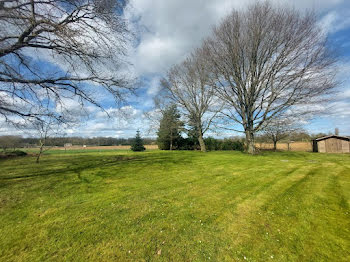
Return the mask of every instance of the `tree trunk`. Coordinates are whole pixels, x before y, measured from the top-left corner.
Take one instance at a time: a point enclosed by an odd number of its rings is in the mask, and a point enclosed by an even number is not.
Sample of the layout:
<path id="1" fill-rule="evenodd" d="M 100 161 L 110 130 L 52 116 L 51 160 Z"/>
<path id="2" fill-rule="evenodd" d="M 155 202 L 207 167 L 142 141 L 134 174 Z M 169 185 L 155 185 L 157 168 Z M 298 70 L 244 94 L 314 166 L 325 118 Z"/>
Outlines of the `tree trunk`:
<path id="1" fill-rule="evenodd" d="M 43 150 L 41 146 L 39 152 L 39 153 L 36 159 L 36 163 L 39 163 L 41 154 L 42 154 L 42 150 Z"/>
<path id="2" fill-rule="evenodd" d="M 171 130 L 170 139 L 170 146 L 169 150 L 172 151 L 173 147 L 173 139 L 172 132 Z"/>
<path id="3" fill-rule="evenodd" d="M 273 150 L 276 151 L 277 149 L 277 142 L 274 138 L 273 143 Z"/>
<path id="4" fill-rule="evenodd" d="M 40 139 L 40 146 L 39 153 L 36 159 L 36 163 L 39 163 L 40 159 L 41 156 L 43 151 L 44 144 Z"/>
<path id="5" fill-rule="evenodd" d="M 251 130 L 247 130 L 245 131 L 246 135 L 247 152 L 250 154 L 255 154 L 256 150 L 255 152 L 254 136 L 254 134 Z"/>
<path id="6" fill-rule="evenodd" d="M 199 131 L 198 142 L 199 140 L 200 147 L 202 152 L 206 152 L 206 146 L 204 142 L 203 135 L 201 131 Z"/>

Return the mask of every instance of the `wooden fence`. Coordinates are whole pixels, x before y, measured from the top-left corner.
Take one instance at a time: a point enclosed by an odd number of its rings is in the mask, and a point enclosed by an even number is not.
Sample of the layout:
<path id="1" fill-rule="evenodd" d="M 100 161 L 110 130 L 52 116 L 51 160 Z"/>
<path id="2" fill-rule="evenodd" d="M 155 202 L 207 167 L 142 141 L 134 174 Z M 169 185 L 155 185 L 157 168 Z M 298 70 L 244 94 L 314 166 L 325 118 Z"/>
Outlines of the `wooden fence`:
<path id="1" fill-rule="evenodd" d="M 103 149 L 108 150 L 108 149 L 112 150 L 114 149 L 125 150 L 129 150 L 131 146 L 129 145 L 111 146 L 87 146 L 85 147 L 77 145 L 72 145 L 74 146 L 64 147 L 57 147 L 54 149 L 65 150 L 78 150 L 87 149 L 85 150 L 98 149 L 96 150 Z M 156 145 L 145 145 L 145 148 L 148 150 L 158 149 L 158 146 Z"/>
<path id="2" fill-rule="evenodd" d="M 312 152 L 312 142 L 292 142 L 290 143 L 277 143 L 277 150 L 290 151 L 301 151 Z M 259 149 L 265 149 L 272 150 L 273 148 L 273 144 L 271 143 L 256 143 L 256 147 Z"/>

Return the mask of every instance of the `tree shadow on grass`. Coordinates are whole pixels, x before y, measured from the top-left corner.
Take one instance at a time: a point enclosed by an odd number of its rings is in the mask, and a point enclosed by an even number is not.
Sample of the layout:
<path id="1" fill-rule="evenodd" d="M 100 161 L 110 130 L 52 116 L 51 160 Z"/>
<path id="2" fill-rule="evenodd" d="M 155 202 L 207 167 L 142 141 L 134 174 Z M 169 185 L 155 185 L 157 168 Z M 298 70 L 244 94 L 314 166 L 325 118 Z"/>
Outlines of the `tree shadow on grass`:
<path id="1" fill-rule="evenodd" d="M 69 173 L 76 174 L 80 180 L 88 183 L 89 181 L 85 178 L 82 177 L 82 173 L 87 170 L 98 168 L 113 167 L 121 166 L 125 164 L 127 165 L 132 162 L 138 165 L 143 165 L 147 166 L 156 164 L 179 165 L 187 165 L 193 162 L 192 160 L 185 156 L 178 155 L 174 158 L 172 155 L 164 154 L 144 155 L 131 156 L 119 155 L 104 157 L 79 156 L 79 159 L 74 159 L 68 162 L 69 164 L 63 168 L 51 170 L 45 169 L 36 171 L 30 174 L 17 175 L 9 176 L 0 176 L 0 181 L 4 181 L 26 179 L 56 175 L 69 174 Z M 51 163 L 47 163 L 45 167 L 50 166 Z M 53 164 L 58 162 L 53 161 L 49 161 Z M 38 165 L 45 165 L 43 162 Z M 63 159 L 60 161 L 64 161 L 68 159 Z"/>

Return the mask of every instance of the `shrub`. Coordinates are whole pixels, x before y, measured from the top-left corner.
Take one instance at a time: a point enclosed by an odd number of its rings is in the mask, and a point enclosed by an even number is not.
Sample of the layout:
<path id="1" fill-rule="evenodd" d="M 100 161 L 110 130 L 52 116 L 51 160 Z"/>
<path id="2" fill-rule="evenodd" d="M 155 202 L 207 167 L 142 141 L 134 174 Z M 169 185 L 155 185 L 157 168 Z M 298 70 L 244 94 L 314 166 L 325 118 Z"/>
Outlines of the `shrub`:
<path id="1" fill-rule="evenodd" d="M 221 150 L 232 150 L 243 151 L 244 149 L 244 143 L 238 140 L 225 139 L 222 143 Z"/>
<path id="2" fill-rule="evenodd" d="M 207 150 L 209 151 L 220 150 L 221 148 L 221 146 L 222 142 L 220 140 L 210 137 L 206 138 L 204 140 L 206 147 Z"/>
<path id="3" fill-rule="evenodd" d="M 216 150 L 229 150 L 244 151 L 244 142 L 236 139 L 235 140 L 231 139 L 227 139 L 221 140 L 210 137 L 209 137 L 204 140 L 207 148 L 207 150 L 211 151 Z"/>
<path id="4" fill-rule="evenodd" d="M 183 138 L 179 139 L 178 144 L 178 149 L 181 150 L 194 150 L 198 149 L 198 147 L 196 139 L 191 137 L 192 138 Z"/>
<path id="5" fill-rule="evenodd" d="M 27 154 L 28 153 L 20 150 L 16 150 L 11 152 L 14 156 L 26 156 Z"/>
<path id="6" fill-rule="evenodd" d="M 7 152 L 5 151 L 1 153 L 1 157 L 7 158 L 8 157 L 14 157 L 25 156 L 28 154 L 25 152 L 20 150 L 16 150 L 14 151 L 7 151 Z"/>

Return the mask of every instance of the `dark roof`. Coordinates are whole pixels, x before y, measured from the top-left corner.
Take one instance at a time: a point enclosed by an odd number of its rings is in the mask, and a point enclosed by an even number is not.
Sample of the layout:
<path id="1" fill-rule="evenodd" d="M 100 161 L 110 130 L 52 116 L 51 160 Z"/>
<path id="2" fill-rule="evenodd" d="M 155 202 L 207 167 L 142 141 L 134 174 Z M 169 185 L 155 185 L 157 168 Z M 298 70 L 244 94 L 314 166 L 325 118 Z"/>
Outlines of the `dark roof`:
<path id="1" fill-rule="evenodd" d="M 319 141 L 331 138 L 336 138 L 344 140 L 350 141 L 350 137 L 346 136 L 332 135 L 328 135 L 330 136 L 326 136 L 314 139 L 315 141 Z"/>

